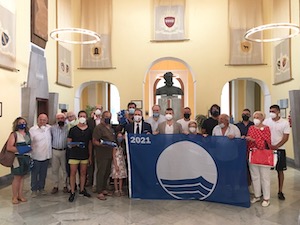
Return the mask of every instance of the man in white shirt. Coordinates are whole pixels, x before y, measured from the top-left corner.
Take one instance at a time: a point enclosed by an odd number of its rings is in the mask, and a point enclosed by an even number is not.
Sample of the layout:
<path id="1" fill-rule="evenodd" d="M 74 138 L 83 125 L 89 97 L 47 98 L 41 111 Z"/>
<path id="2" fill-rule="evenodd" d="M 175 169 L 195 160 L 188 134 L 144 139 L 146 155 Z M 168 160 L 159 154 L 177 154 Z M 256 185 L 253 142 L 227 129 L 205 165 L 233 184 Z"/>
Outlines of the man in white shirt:
<path id="1" fill-rule="evenodd" d="M 183 118 L 182 118 L 178 120 L 177 119 L 177 123 L 180 123 L 182 126 L 183 133 L 188 134 L 189 132 L 189 127 L 188 129 L 189 122 L 192 120 L 190 119 L 191 113 L 191 109 L 189 107 L 185 107 L 183 110 Z"/>
<path id="2" fill-rule="evenodd" d="M 269 110 L 270 114 L 270 118 L 264 120 L 263 124 L 269 126 L 271 133 L 271 148 L 275 150 L 277 150 L 278 156 L 278 161 L 276 167 L 276 168 L 278 175 L 278 183 L 279 187 L 278 194 L 278 198 L 281 200 L 285 200 L 285 197 L 282 191 L 284 179 L 284 175 L 283 171 L 287 169 L 286 164 L 286 155 L 285 148 L 284 144 L 288 141 L 290 131 L 290 127 L 288 121 L 281 118 L 280 115 L 280 107 L 277 105 L 272 105 Z"/>
<path id="3" fill-rule="evenodd" d="M 229 123 L 230 119 L 230 117 L 226 114 L 221 114 L 219 117 L 218 122 L 219 124 L 213 128 L 212 135 L 215 136 L 226 136 L 229 138 L 239 138 L 242 136 L 238 127 L 234 125 Z"/>
<path id="4" fill-rule="evenodd" d="M 161 107 L 158 105 L 153 105 L 152 109 L 153 113 L 153 115 L 146 120 L 144 121 L 150 124 L 152 128 L 152 131 L 156 131 L 157 128 L 159 123 L 166 121 L 165 117 L 163 117 L 165 116 L 160 114 L 161 112 Z"/>
<path id="5" fill-rule="evenodd" d="M 38 192 L 43 195 L 48 194 L 45 190 L 45 184 L 47 172 L 49 161 L 52 157 L 51 131 L 50 130 L 51 126 L 48 124 L 48 116 L 45 114 L 39 114 L 37 121 L 37 125 L 30 128 L 29 133 L 30 131 L 32 152 L 31 156 L 33 160 L 33 166 L 31 172 L 31 190 L 32 192 L 31 197 L 36 197 Z"/>

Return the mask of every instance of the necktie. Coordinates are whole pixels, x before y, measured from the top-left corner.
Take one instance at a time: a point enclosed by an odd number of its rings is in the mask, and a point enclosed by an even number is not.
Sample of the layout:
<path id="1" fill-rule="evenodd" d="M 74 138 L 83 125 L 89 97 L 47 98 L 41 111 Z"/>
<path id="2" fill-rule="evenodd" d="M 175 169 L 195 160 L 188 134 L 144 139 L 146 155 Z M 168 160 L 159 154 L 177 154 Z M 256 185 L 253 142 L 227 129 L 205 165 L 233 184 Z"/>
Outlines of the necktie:
<path id="1" fill-rule="evenodd" d="M 136 130 L 136 134 L 140 134 L 140 130 L 139 125 L 137 122 Z"/>

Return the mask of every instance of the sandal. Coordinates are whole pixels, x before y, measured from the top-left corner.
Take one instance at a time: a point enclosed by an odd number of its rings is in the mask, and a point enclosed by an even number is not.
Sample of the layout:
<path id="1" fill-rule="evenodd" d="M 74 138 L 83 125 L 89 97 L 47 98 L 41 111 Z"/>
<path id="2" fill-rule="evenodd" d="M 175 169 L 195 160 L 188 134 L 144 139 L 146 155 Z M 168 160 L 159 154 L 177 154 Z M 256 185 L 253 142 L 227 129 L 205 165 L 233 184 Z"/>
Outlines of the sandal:
<path id="1" fill-rule="evenodd" d="M 102 194 L 100 194 L 96 197 L 100 200 L 106 200 L 106 196 L 105 198 L 104 194 L 100 193 Z"/>
<path id="2" fill-rule="evenodd" d="M 19 200 L 14 198 L 12 200 L 12 204 L 18 204 L 19 202 Z"/>
<path id="3" fill-rule="evenodd" d="M 105 195 L 110 196 L 112 196 L 112 193 L 107 191 L 108 190 L 104 190 L 102 193 Z"/>
<path id="4" fill-rule="evenodd" d="M 27 202 L 27 199 L 23 197 L 17 199 L 21 202 Z"/>

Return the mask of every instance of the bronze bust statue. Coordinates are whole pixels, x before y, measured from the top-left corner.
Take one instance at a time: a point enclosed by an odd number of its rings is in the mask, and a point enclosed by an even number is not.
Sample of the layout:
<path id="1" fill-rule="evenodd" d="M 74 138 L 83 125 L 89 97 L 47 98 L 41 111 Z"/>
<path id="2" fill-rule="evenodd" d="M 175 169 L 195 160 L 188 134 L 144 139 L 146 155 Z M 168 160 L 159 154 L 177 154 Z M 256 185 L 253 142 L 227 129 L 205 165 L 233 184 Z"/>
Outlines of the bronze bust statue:
<path id="1" fill-rule="evenodd" d="M 169 96 L 176 95 L 183 95 L 183 91 L 180 88 L 176 87 L 173 86 L 173 81 L 172 83 L 173 76 L 172 72 L 168 72 L 164 74 L 165 83 L 166 85 L 162 87 L 157 89 L 156 91 L 156 95 L 165 95 Z"/>

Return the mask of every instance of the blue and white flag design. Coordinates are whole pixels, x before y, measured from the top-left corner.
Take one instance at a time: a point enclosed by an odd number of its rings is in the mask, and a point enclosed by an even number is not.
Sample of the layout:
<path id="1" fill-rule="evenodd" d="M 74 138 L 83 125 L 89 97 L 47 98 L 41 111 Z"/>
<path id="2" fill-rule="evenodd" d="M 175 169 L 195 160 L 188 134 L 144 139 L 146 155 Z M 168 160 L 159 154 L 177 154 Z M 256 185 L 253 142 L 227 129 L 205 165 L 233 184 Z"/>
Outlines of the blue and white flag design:
<path id="1" fill-rule="evenodd" d="M 129 172 L 129 190 L 131 198 L 150 199 L 195 199 L 235 205 L 245 207 L 250 207 L 250 200 L 247 181 L 246 158 L 246 144 L 245 140 L 239 139 L 230 139 L 226 137 L 203 137 L 199 135 L 186 135 L 182 134 L 168 135 L 145 135 L 127 134 L 127 148 Z"/>

